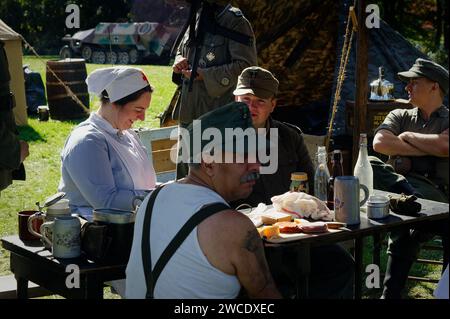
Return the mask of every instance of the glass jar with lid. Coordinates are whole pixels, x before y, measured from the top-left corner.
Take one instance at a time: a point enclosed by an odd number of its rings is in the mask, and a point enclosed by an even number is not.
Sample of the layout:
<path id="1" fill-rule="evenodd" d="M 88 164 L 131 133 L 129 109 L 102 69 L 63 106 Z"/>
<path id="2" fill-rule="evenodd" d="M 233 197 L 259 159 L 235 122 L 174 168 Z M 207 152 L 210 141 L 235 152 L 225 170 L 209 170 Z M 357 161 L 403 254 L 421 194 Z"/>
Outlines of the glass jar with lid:
<path id="1" fill-rule="evenodd" d="M 307 173 L 303 172 L 295 172 L 291 174 L 291 178 L 290 191 L 299 192 L 309 193 L 309 188 L 308 177 Z"/>

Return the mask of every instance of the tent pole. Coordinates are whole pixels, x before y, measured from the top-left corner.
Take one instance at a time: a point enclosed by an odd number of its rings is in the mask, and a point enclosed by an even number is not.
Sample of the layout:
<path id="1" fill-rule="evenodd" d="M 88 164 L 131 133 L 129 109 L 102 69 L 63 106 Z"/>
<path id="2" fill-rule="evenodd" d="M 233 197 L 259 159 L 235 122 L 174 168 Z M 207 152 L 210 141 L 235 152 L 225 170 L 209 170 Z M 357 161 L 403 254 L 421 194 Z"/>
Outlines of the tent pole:
<path id="1" fill-rule="evenodd" d="M 366 18 L 366 0 L 356 0 L 358 23 L 359 26 L 357 34 L 356 63 L 355 75 L 356 82 L 354 116 L 353 143 L 352 162 L 352 169 L 356 162 L 359 151 L 359 134 L 362 132 L 366 132 L 367 126 L 366 124 L 368 87 L 368 29 L 365 22 Z"/>

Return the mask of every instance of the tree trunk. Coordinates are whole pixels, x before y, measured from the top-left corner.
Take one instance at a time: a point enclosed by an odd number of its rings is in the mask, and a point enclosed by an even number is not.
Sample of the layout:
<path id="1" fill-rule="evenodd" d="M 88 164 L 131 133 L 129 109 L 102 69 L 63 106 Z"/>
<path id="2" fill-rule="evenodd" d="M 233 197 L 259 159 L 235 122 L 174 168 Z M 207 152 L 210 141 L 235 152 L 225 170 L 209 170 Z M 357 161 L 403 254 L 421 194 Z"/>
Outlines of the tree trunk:
<path id="1" fill-rule="evenodd" d="M 443 4 L 443 0 L 437 0 L 437 7 L 435 19 L 435 28 L 436 30 L 434 42 L 435 46 L 435 47 L 437 50 L 440 46 L 442 34 L 442 20 Z"/>
<path id="2" fill-rule="evenodd" d="M 444 48 L 448 53 L 449 47 L 449 32 L 448 13 L 448 3 L 447 1 L 443 1 L 442 5 L 443 11 L 442 16 L 444 17 L 443 22 L 444 43 Z"/>

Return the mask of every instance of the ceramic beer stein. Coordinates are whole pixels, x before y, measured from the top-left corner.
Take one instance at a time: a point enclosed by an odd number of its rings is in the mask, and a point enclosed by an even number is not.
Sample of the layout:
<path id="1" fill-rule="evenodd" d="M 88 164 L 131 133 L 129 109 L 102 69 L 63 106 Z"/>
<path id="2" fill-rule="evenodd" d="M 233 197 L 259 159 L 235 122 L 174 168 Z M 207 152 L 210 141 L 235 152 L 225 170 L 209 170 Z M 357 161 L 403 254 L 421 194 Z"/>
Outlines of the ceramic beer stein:
<path id="1" fill-rule="evenodd" d="M 81 227 L 78 217 L 72 216 L 59 216 L 52 221 L 43 223 L 40 228 L 40 232 L 45 243 L 52 248 L 52 253 L 54 257 L 61 258 L 75 258 L 81 255 L 80 233 Z M 50 233 L 52 238 L 48 237 Z M 52 231 L 45 231 L 48 229 Z"/>
<path id="2" fill-rule="evenodd" d="M 28 229 L 30 233 L 42 239 L 42 233 L 38 232 L 33 229 L 33 224 L 35 224 L 37 219 L 43 223 L 47 222 L 52 221 L 57 217 L 64 216 L 71 216 L 71 211 L 69 205 L 69 200 L 60 198 L 66 194 L 62 193 L 59 193 L 46 200 L 46 201 L 43 207 L 39 207 L 39 212 L 32 215 L 28 218 Z M 40 209 L 47 207 L 47 209 L 45 213 Z M 48 237 L 51 238 L 51 234 L 48 234 Z M 45 247 L 45 240 L 44 245 Z"/>
<path id="3" fill-rule="evenodd" d="M 359 183 L 359 179 L 354 176 L 339 176 L 335 178 L 334 185 L 334 205 L 335 219 L 336 221 L 345 223 L 348 225 L 360 224 L 360 207 L 365 204 L 369 196 L 369 192 L 366 186 Z M 360 188 L 365 192 L 364 199 L 360 202 Z"/>

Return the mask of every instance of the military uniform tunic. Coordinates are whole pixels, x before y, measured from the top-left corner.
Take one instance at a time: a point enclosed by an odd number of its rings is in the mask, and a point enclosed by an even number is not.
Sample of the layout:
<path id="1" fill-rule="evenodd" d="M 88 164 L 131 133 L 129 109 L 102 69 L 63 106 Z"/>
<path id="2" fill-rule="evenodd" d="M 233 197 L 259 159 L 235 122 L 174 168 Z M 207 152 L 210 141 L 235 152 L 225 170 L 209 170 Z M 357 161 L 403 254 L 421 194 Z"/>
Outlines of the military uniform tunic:
<path id="1" fill-rule="evenodd" d="M 248 198 L 233 203 L 233 208 L 243 203 L 256 207 L 259 203 L 272 204 L 271 197 L 285 193 L 290 190 L 291 177 L 291 173 L 296 172 L 307 172 L 310 192 L 312 195 L 314 188 L 314 168 L 303 138 L 301 130 L 296 126 L 274 120 L 269 117 L 269 127 L 278 129 L 278 168 L 275 174 L 264 174 L 257 180 L 252 192 Z"/>
<path id="2" fill-rule="evenodd" d="M 448 107 L 442 106 L 432 113 L 428 121 L 421 116 L 421 112 L 418 107 L 411 109 L 399 109 L 391 111 L 385 119 L 383 123 L 378 127 L 375 133 L 382 129 L 388 130 L 397 136 L 406 131 L 424 134 L 439 134 L 450 127 L 448 118 L 449 112 Z M 411 172 L 422 176 L 430 180 L 437 185 L 448 189 L 449 181 L 449 161 L 448 157 L 425 156 L 410 156 L 412 165 Z"/>
<path id="3" fill-rule="evenodd" d="M 16 129 L 13 112 L 6 104 L 7 96 L 10 92 L 9 84 L 10 78 L 6 53 L 3 47 L 4 43 L 0 40 L 0 103 L 3 103 L 0 106 L 0 191 L 12 183 L 12 171 L 19 168 L 20 164 L 20 145 L 18 136 L 16 134 Z"/>
<path id="4" fill-rule="evenodd" d="M 237 8 L 227 5 L 223 11 L 218 13 L 216 17 L 217 23 L 221 26 L 254 38 L 251 46 L 240 43 L 220 35 L 214 35 L 206 32 L 202 48 L 199 57 L 198 64 L 198 68 L 202 70 L 203 80 L 196 80 L 193 82 L 192 91 L 188 93 L 188 87 L 189 79 L 183 78 L 179 116 L 179 120 L 182 125 L 186 125 L 190 123 L 195 119 L 219 106 L 224 105 L 234 100 L 233 90 L 236 87 L 237 79 L 242 70 L 250 66 L 257 64 L 257 55 L 253 30 L 248 20 L 243 16 L 241 11 Z M 177 52 L 176 61 L 181 58 L 186 57 L 191 69 L 194 56 L 194 50 L 190 50 L 187 44 L 189 36 L 189 28 L 185 34 L 181 42 Z"/>

